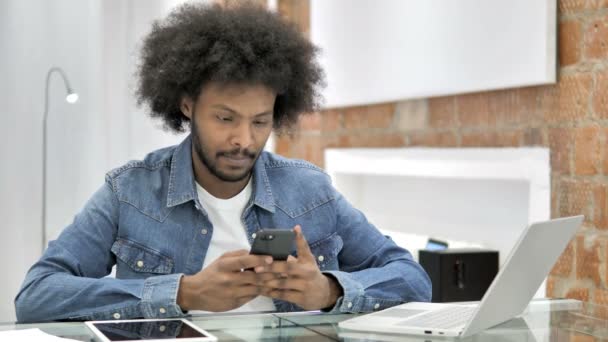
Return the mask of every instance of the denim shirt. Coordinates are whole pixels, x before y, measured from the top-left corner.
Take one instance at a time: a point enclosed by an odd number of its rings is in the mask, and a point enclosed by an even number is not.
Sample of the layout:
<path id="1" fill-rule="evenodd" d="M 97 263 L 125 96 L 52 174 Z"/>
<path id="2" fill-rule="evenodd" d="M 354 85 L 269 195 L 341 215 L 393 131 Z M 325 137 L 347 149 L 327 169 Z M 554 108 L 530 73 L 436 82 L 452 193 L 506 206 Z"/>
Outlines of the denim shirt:
<path id="1" fill-rule="evenodd" d="M 92 197 L 70 225 L 49 246 L 41 258 L 29 271 L 15 300 L 17 319 L 21 322 L 58 320 L 91 320 L 177 317 L 186 315 L 176 302 L 180 279 L 185 274 L 195 274 L 201 270 L 214 228 L 198 198 L 193 172 L 190 136 L 180 144 L 152 152 L 142 161 L 133 161 L 108 173 L 104 184 Z M 344 292 L 330 312 L 368 312 L 410 301 L 430 301 L 431 285 L 428 276 L 407 251 L 382 234 L 332 186 L 328 174 L 306 161 L 288 159 L 264 151 L 253 166 L 253 193 L 241 216 L 251 244 L 254 232 L 264 228 L 291 228 L 299 224 L 321 271 L 335 278 Z M 278 311 L 302 310 L 294 304 L 279 300 L 273 300 Z M 107 277 L 115 264 L 116 278 Z"/>

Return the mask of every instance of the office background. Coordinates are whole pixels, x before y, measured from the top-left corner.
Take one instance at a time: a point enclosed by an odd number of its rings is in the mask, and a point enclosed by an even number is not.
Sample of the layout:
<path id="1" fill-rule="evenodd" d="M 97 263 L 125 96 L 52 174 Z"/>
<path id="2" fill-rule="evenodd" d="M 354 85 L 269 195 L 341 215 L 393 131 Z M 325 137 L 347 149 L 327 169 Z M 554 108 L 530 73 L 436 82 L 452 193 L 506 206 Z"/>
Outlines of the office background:
<path id="1" fill-rule="evenodd" d="M 288 156 L 307 159 L 324 167 L 323 151 L 328 148 L 429 146 L 434 147 L 505 147 L 540 146 L 550 148 L 551 182 L 551 217 L 584 214 L 586 219 L 583 227 L 555 265 L 547 281 L 547 295 L 553 297 L 568 297 L 601 304 L 608 303 L 608 28 L 608 0 L 557 0 L 558 70 L 558 81 L 556 85 L 518 88 L 505 90 L 334 109 L 310 116 L 301 122 L 301 132 L 294 138 L 283 137 L 276 141 L 277 152 Z M 299 25 L 304 32 L 310 31 L 308 18 L 310 14 L 309 1 L 279 1 L 279 10 Z"/>
<path id="2" fill-rule="evenodd" d="M 0 285 L 0 322 L 14 319 L 13 299 L 27 270 L 41 255 L 41 248 L 42 122 L 46 73 L 52 66 L 63 67 L 80 100 L 72 105 L 65 101 L 65 89 L 58 74 L 51 76 L 48 119 L 47 202 L 47 240 L 53 239 L 65 227 L 94 191 L 103 184 L 105 172 L 131 159 L 141 158 L 149 151 L 178 142 L 182 138 L 159 129 L 160 123 L 151 121 L 134 103 L 132 89 L 135 53 L 140 37 L 149 29 L 151 20 L 164 14 L 177 2 L 158 0 L 57 0 L 1 0 L 0 5 L 0 101 L 3 107 L 0 128 L 2 139 L 0 146 L 0 211 L 4 219 L 1 227 L 0 258 L 4 264 Z"/>
<path id="3" fill-rule="evenodd" d="M 73 105 L 65 103 L 63 86 L 59 77 L 51 79 L 49 121 L 47 215 L 48 239 L 54 238 L 102 182 L 105 171 L 158 147 L 174 144 L 182 138 L 164 132 L 133 104 L 131 76 L 138 40 L 148 30 L 151 19 L 160 17 L 179 1 L 159 0 L 1 0 L 0 8 L 0 102 L 3 106 L 0 129 L 0 161 L 0 212 L 5 219 L 1 228 L 0 257 L 6 266 L 0 284 L 0 321 L 15 319 L 12 301 L 27 269 L 40 256 L 41 146 L 44 82 L 47 71 L 53 66 L 63 67 L 82 100 Z M 557 217 L 582 213 L 587 217 L 584 226 L 553 269 L 547 283 L 547 295 L 557 297 L 568 297 L 604 304 L 608 301 L 608 181 L 608 22 L 608 0 L 558 0 L 558 84 L 333 109 L 305 117 L 300 124 L 301 132 L 291 137 L 281 137 L 276 142 L 276 151 L 290 157 L 304 158 L 324 167 L 324 149 L 339 147 L 506 147 L 539 146 L 550 148 L 551 156 L 551 217 Z M 310 1 L 306 0 L 279 0 L 274 3 L 279 12 L 294 22 L 305 32 L 309 32 Z"/>

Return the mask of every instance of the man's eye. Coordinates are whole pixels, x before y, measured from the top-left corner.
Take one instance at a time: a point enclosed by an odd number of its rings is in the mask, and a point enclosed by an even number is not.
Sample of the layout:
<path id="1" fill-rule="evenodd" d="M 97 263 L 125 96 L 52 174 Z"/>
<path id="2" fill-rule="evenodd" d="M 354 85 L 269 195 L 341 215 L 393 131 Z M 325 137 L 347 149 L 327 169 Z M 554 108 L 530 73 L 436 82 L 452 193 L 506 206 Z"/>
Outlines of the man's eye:
<path id="1" fill-rule="evenodd" d="M 266 121 L 254 121 L 254 124 L 260 126 L 264 126 L 268 124 L 270 122 Z"/>
<path id="2" fill-rule="evenodd" d="M 221 121 L 225 122 L 229 122 L 233 120 L 232 117 L 224 116 L 217 116 L 218 120 Z"/>

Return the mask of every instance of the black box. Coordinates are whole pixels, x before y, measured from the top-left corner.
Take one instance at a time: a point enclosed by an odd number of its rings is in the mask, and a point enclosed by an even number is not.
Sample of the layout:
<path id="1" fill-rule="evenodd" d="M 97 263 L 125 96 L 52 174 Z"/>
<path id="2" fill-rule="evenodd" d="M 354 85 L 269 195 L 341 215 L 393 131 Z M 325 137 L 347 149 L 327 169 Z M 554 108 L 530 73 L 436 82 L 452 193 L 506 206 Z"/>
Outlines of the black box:
<path id="1" fill-rule="evenodd" d="M 432 302 L 476 301 L 481 299 L 498 272 L 499 260 L 498 251 L 479 249 L 447 249 L 443 250 L 419 250 L 419 262 L 429 275 L 432 282 Z"/>

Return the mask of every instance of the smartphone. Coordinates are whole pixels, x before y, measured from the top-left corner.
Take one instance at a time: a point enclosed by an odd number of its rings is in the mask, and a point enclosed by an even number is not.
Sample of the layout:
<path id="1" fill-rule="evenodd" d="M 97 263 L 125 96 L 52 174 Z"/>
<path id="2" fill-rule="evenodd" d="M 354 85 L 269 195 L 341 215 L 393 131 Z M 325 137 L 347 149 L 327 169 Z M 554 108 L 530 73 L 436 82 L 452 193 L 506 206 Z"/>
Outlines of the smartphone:
<path id="1" fill-rule="evenodd" d="M 292 229 L 260 229 L 256 234 L 251 249 L 250 254 L 263 255 L 270 255 L 276 260 L 286 260 L 294 249 L 295 233 Z"/>
<path id="2" fill-rule="evenodd" d="M 178 339 L 181 341 L 202 342 L 217 341 L 217 338 L 206 331 L 198 327 L 192 323 L 184 319 L 137 319 L 135 320 L 99 321 L 91 321 L 85 322 L 86 326 L 94 333 L 98 340 L 105 342 L 122 341 L 139 341 L 143 340 L 152 341 L 164 341 L 167 339 Z"/>

